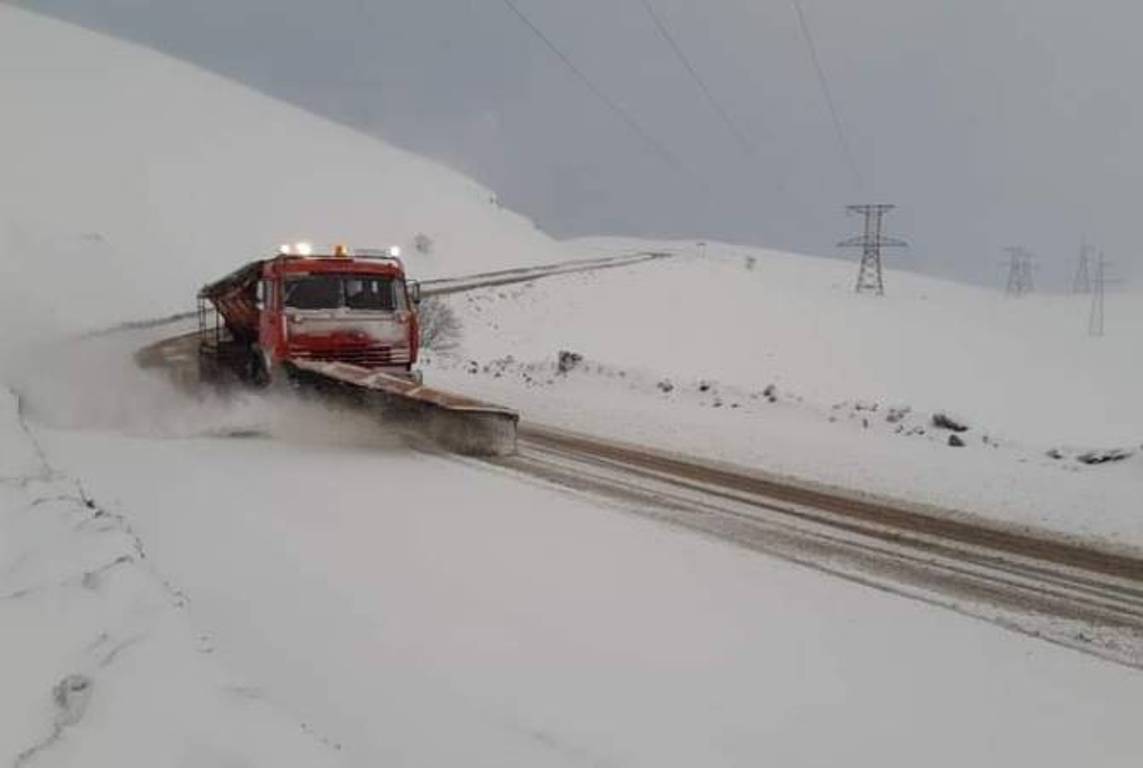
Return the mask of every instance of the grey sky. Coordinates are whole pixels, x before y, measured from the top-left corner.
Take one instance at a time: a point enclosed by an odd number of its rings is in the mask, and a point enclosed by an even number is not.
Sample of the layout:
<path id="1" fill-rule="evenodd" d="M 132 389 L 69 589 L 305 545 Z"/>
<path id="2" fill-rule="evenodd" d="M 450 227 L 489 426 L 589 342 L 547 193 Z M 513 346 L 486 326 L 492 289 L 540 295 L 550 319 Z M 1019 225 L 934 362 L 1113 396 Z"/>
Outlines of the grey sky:
<path id="1" fill-rule="evenodd" d="M 1133 246 L 1143 155 L 1140 136 L 1143 5 L 1109 0 L 801 0 L 864 183 L 860 188 L 844 160 L 790 0 L 650 0 L 721 104 L 755 147 L 745 153 L 661 38 L 639 0 L 515 0 L 516 4 L 593 80 L 677 158 L 681 169 L 664 163 L 577 81 L 499 0 L 25 0 L 19 4 L 152 46 L 441 160 L 496 188 L 505 204 L 528 215 L 552 235 L 623 234 L 716 238 L 835 255 L 834 243 L 859 225 L 843 215 L 843 204 L 866 200 L 898 203 L 887 223 L 914 246 L 892 261 L 970 281 L 999 283 L 1003 246 L 1022 243 L 1039 254 L 1043 284 L 1063 286 L 1084 234 L 1126 273 L 1141 265 Z"/>

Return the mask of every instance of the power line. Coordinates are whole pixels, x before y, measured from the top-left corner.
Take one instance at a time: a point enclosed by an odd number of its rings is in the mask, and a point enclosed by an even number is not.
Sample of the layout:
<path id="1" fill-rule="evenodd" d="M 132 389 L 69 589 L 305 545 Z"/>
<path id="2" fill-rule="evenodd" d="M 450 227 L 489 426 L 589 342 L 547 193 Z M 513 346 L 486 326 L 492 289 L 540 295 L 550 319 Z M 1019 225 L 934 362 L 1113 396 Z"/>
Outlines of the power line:
<path id="1" fill-rule="evenodd" d="M 681 171 L 682 167 L 674 155 L 652 136 L 621 106 L 607 95 L 573 63 L 567 55 L 562 52 L 518 7 L 512 0 L 502 0 L 505 5 L 564 65 L 574 75 L 581 81 L 588 90 L 616 115 L 661 159 L 677 171 Z"/>
<path id="2" fill-rule="evenodd" d="M 846 133 L 837 108 L 823 68 L 820 61 L 808 21 L 800 0 L 790 0 L 797 16 L 803 37 L 807 45 L 810 57 L 829 112 L 831 116 L 837 138 L 843 154 L 859 187 L 863 187 L 863 180 L 846 137 Z"/>
<path id="3" fill-rule="evenodd" d="M 754 154 L 754 147 L 734 122 L 700 75 L 667 26 L 664 20 L 654 9 L 649 0 L 638 0 L 654 23 L 659 34 L 670 47 L 676 56 L 687 71 L 727 129 L 734 137 L 744 152 L 748 154 Z"/>

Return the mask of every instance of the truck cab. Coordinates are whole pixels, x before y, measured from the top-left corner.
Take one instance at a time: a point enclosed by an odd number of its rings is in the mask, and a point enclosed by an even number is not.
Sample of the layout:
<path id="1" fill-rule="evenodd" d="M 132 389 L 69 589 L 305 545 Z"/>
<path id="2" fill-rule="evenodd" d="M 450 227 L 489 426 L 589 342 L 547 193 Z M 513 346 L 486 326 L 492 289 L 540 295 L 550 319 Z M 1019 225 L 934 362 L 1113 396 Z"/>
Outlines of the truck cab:
<path id="1" fill-rule="evenodd" d="M 200 358 L 207 356 L 206 366 L 227 368 L 255 384 L 268 383 L 275 373 L 300 360 L 340 362 L 396 373 L 411 373 L 419 353 L 418 286 L 407 281 L 404 265 L 394 251 L 354 250 L 339 245 L 321 254 L 302 244 L 282 247 L 274 257 L 252 262 L 200 290 Z M 210 322 L 212 309 L 214 314 L 214 328 Z"/>

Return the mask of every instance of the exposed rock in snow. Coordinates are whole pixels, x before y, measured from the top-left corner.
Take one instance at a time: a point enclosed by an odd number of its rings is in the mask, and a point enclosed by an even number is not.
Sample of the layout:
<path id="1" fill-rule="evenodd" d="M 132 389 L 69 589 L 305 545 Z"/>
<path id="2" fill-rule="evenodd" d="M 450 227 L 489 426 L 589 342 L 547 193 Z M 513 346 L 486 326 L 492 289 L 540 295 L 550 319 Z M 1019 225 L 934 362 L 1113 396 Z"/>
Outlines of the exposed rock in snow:
<path id="1" fill-rule="evenodd" d="M 954 432 L 965 432 L 970 428 L 961 421 L 944 412 L 937 412 L 932 415 L 931 421 L 934 427 L 950 430 Z"/>
<path id="2" fill-rule="evenodd" d="M 908 406 L 900 406 L 898 407 L 890 407 L 887 412 L 886 421 L 893 424 L 896 424 L 902 421 L 905 417 L 911 413 L 911 408 Z"/>
<path id="3" fill-rule="evenodd" d="M 1121 461 L 1128 458 L 1133 455 L 1132 451 L 1124 449 L 1109 449 L 1107 450 L 1094 450 L 1083 453 L 1076 456 L 1076 460 L 1084 464 L 1091 465 L 1095 465 Z"/>
<path id="4" fill-rule="evenodd" d="M 559 374 L 566 374 L 577 367 L 583 360 L 583 355 L 571 351 L 561 350 L 558 354 L 557 369 Z"/>

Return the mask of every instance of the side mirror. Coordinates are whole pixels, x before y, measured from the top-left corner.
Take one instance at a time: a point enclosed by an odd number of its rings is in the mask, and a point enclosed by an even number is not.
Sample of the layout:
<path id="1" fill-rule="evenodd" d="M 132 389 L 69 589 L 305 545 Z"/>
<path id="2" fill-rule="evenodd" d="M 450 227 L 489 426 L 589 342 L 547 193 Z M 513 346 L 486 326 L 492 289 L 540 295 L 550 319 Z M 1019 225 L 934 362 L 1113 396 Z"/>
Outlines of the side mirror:
<path id="1" fill-rule="evenodd" d="M 421 302 L 421 286 L 419 282 L 413 281 L 408 284 L 410 297 L 414 305 L 419 305 Z"/>

